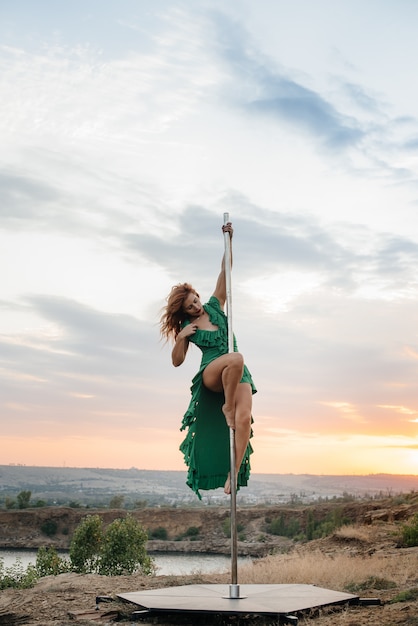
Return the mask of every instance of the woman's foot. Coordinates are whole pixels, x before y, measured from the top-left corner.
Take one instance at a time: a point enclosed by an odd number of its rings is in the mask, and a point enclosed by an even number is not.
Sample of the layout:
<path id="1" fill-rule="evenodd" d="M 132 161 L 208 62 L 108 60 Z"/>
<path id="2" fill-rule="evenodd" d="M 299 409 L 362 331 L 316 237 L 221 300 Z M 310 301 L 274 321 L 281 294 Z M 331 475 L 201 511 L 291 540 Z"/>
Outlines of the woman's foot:
<path id="1" fill-rule="evenodd" d="M 224 486 L 224 493 L 228 495 L 232 494 L 231 493 L 231 482 L 230 473 L 228 473 L 228 476 Z M 238 475 L 237 473 L 236 480 L 238 479 Z"/>
<path id="2" fill-rule="evenodd" d="M 229 428 L 235 429 L 235 410 L 234 408 L 230 409 L 225 403 L 222 407 L 222 410 L 224 414 L 227 424 Z"/>

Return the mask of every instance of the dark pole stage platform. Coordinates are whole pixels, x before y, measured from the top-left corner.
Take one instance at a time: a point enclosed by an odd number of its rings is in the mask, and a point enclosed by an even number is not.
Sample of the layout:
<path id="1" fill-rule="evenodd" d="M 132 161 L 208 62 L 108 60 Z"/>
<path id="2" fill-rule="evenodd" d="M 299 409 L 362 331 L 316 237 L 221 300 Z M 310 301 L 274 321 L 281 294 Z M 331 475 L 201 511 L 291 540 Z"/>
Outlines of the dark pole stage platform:
<path id="1" fill-rule="evenodd" d="M 240 594 L 238 598 L 231 598 L 228 589 L 228 585 L 215 584 L 177 586 L 166 588 L 117 594 L 118 598 L 129 602 L 150 613 L 183 613 L 188 614 L 207 613 L 229 615 L 255 615 L 278 616 L 289 618 L 291 613 L 296 614 L 305 610 L 340 604 L 358 604 L 359 600 L 358 596 L 326 589 L 306 584 L 246 584 L 240 585 Z M 296 616 L 293 623 L 297 623 Z"/>

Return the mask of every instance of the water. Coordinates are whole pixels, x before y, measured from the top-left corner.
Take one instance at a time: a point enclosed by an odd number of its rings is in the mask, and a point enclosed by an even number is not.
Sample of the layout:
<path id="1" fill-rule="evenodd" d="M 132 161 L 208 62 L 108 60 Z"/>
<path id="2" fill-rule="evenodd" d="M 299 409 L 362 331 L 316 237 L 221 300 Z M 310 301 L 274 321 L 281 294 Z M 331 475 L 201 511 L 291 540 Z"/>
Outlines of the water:
<path id="1" fill-rule="evenodd" d="M 231 559 L 229 556 L 208 554 L 160 553 L 151 553 L 150 555 L 154 560 L 157 570 L 157 575 L 187 575 L 199 573 L 205 574 L 210 573 L 228 573 L 231 569 Z M 18 558 L 25 569 L 30 563 L 35 566 L 37 551 L 27 550 L 12 550 L 0 549 L 0 559 L 3 559 L 4 568 L 12 567 Z M 249 562 L 249 559 L 245 557 L 238 557 L 238 565 Z M 63 558 L 67 553 L 59 553 Z"/>

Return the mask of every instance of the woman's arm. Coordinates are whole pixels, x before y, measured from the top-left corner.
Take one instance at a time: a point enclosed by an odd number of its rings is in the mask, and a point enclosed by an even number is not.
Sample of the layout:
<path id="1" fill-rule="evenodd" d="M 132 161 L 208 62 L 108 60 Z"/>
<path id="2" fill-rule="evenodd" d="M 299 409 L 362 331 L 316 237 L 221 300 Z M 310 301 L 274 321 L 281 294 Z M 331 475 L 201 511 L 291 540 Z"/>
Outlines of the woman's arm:
<path id="1" fill-rule="evenodd" d="M 180 366 L 184 361 L 188 350 L 189 344 L 189 336 L 194 335 L 198 327 L 195 323 L 190 323 L 183 328 L 179 333 L 176 338 L 175 344 L 172 351 L 172 362 L 175 367 Z"/>
<path id="2" fill-rule="evenodd" d="M 179 334 L 176 339 L 176 341 L 172 351 L 172 362 L 174 367 L 178 367 L 184 362 L 187 352 L 189 344 L 189 338 L 183 337 Z"/>
<path id="3" fill-rule="evenodd" d="M 223 309 L 225 304 L 226 298 L 226 288 L 225 265 L 225 256 L 224 254 L 222 261 L 220 274 L 219 274 L 216 285 L 213 295 L 219 300 L 221 308 Z M 230 237 L 231 244 L 230 248 L 231 252 L 231 268 L 232 266 L 232 242 L 233 230 L 232 225 L 229 221 L 227 224 L 222 227 L 223 233 L 228 232 Z"/>

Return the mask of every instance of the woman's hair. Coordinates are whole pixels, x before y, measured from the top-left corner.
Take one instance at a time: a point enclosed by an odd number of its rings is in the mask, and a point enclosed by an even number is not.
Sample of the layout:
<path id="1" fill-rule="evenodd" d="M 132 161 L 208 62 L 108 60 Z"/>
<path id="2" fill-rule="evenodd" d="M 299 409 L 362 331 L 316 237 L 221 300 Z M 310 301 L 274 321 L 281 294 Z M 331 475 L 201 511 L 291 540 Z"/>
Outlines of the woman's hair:
<path id="1" fill-rule="evenodd" d="M 167 340 L 171 339 L 175 340 L 181 329 L 181 325 L 188 317 L 183 308 L 183 302 L 190 293 L 193 293 L 200 297 L 194 289 L 189 283 L 184 283 L 173 286 L 169 295 L 167 298 L 167 304 L 160 319 L 160 331 L 162 336 Z"/>

